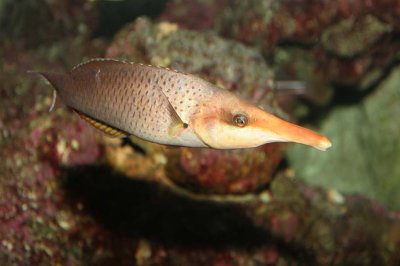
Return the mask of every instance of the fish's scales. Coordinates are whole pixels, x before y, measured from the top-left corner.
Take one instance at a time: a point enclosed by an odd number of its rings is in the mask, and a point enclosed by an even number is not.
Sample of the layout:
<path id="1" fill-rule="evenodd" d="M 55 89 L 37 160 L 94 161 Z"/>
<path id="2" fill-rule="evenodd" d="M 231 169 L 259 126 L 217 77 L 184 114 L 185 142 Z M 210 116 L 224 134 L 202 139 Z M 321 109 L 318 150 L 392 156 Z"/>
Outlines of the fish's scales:
<path id="1" fill-rule="evenodd" d="M 80 65 L 72 70 L 69 74 L 70 78 L 68 84 L 65 84 L 65 88 L 58 88 L 59 95 L 69 106 L 89 116 L 137 136 L 155 142 L 174 145 L 193 146 L 205 146 L 190 127 L 178 136 L 170 136 L 170 130 L 173 125 L 174 121 L 168 108 L 172 107 L 184 123 L 188 123 L 198 104 L 208 99 L 212 96 L 214 88 L 212 84 L 189 74 L 185 74 L 162 68 L 114 61 L 98 61 Z"/>
<path id="2" fill-rule="evenodd" d="M 129 103 L 127 97 L 127 92 L 129 84 L 129 82 L 123 82 L 121 81 L 121 87 L 123 91 L 121 94 L 121 98 L 122 110 L 121 118 L 123 121 L 127 121 L 127 115 L 129 114 L 128 109 L 129 111 Z M 129 74 L 131 74 L 126 71 L 122 71 L 120 76 L 121 80 L 127 79 Z"/>

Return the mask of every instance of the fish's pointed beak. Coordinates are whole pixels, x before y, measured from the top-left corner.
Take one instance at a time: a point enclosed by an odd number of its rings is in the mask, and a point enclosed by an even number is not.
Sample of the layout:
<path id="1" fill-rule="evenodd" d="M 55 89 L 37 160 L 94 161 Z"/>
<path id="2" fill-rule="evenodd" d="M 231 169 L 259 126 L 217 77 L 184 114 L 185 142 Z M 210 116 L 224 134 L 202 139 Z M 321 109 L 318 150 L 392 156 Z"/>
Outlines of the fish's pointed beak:
<path id="1" fill-rule="evenodd" d="M 254 125 L 263 131 L 267 136 L 271 136 L 276 141 L 289 142 L 293 142 L 311 146 L 317 149 L 324 151 L 333 145 L 328 138 L 322 135 L 310 130 L 300 126 L 291 123 L 281 119 L 271 114 L 261 111 L 264 113 L 260 117 L 261 119 L 257 120 Z"/>

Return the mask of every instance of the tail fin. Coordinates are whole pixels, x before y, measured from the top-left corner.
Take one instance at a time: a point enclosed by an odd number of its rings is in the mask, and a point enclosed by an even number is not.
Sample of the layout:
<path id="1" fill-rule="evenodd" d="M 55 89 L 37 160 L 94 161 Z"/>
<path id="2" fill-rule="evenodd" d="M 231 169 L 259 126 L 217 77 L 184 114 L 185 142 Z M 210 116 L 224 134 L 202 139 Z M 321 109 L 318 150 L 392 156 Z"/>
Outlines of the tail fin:
<path id="1" fill-rule="evenodd" d="M 56 103 L 57 93 L 57 92 L 61 85 L 61 83 L 65 82 L 66 75 L 64 74 L 57 73 L 53 72 L 48 72 L 32 71 L 28 71 L 29 74 L 36 74 L 41 76 L 45 82 L 53 86 L 54 90 L 53 92 L 53 96 L 51 105 L 48 112 L 52 112 Z"/>
<path id="2" fill-rule="evenodd" d="M 55 90 L 53 90 L 53 96 L 51 105 L 49 109 L 49 112 L 52 112 L 54 108 L 56 103 L 57 91 Z"/>

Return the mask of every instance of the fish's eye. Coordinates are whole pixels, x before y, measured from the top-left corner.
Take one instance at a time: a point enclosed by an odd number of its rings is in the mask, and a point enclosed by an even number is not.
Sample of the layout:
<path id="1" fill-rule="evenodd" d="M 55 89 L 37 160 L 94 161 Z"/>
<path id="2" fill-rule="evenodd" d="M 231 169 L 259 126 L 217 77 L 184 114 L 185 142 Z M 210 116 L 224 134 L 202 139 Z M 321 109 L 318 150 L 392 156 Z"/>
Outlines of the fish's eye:
<path id="1" fill-rule="evenodd" d="M 246 115 L 242 114 L 236 114 L 233 118 L 233 122 L 236 126 L 241 127 L 243 127 L 247 125 L 248 121 L 248 117 Z"/>

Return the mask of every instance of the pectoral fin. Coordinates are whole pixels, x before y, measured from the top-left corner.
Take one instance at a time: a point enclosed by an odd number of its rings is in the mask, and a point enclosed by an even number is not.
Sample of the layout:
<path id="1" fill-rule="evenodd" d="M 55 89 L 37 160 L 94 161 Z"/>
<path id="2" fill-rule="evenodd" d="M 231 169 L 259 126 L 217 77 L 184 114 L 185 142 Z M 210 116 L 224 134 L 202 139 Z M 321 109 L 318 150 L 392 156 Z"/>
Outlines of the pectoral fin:
<path id="1" fill-rule="evenodd" d="M 164 93 L 161 88 L 160 88 L 162 100 L 163 102 L 162 106 L 165 106 L 166 110 L 165 110 L 171 119 L 171 123 L 168 130 L 168 133 L 171 137 L 175 137 L 182 133 L 188 126 L 188 123 L 185 123 L 180 117 L 168 99 L 168 98 Z"/>
<path id="2" fill-rule="evenodd" d="M 169 105 L 169 113 L 172 119 L 172 121 L 170 125 L 168 134 L 173 137 L 175 137 L 181 134 L 188 126 L 188 124 L 182 121 L 178 114 L 176 112 L 172 105 Z"/>

